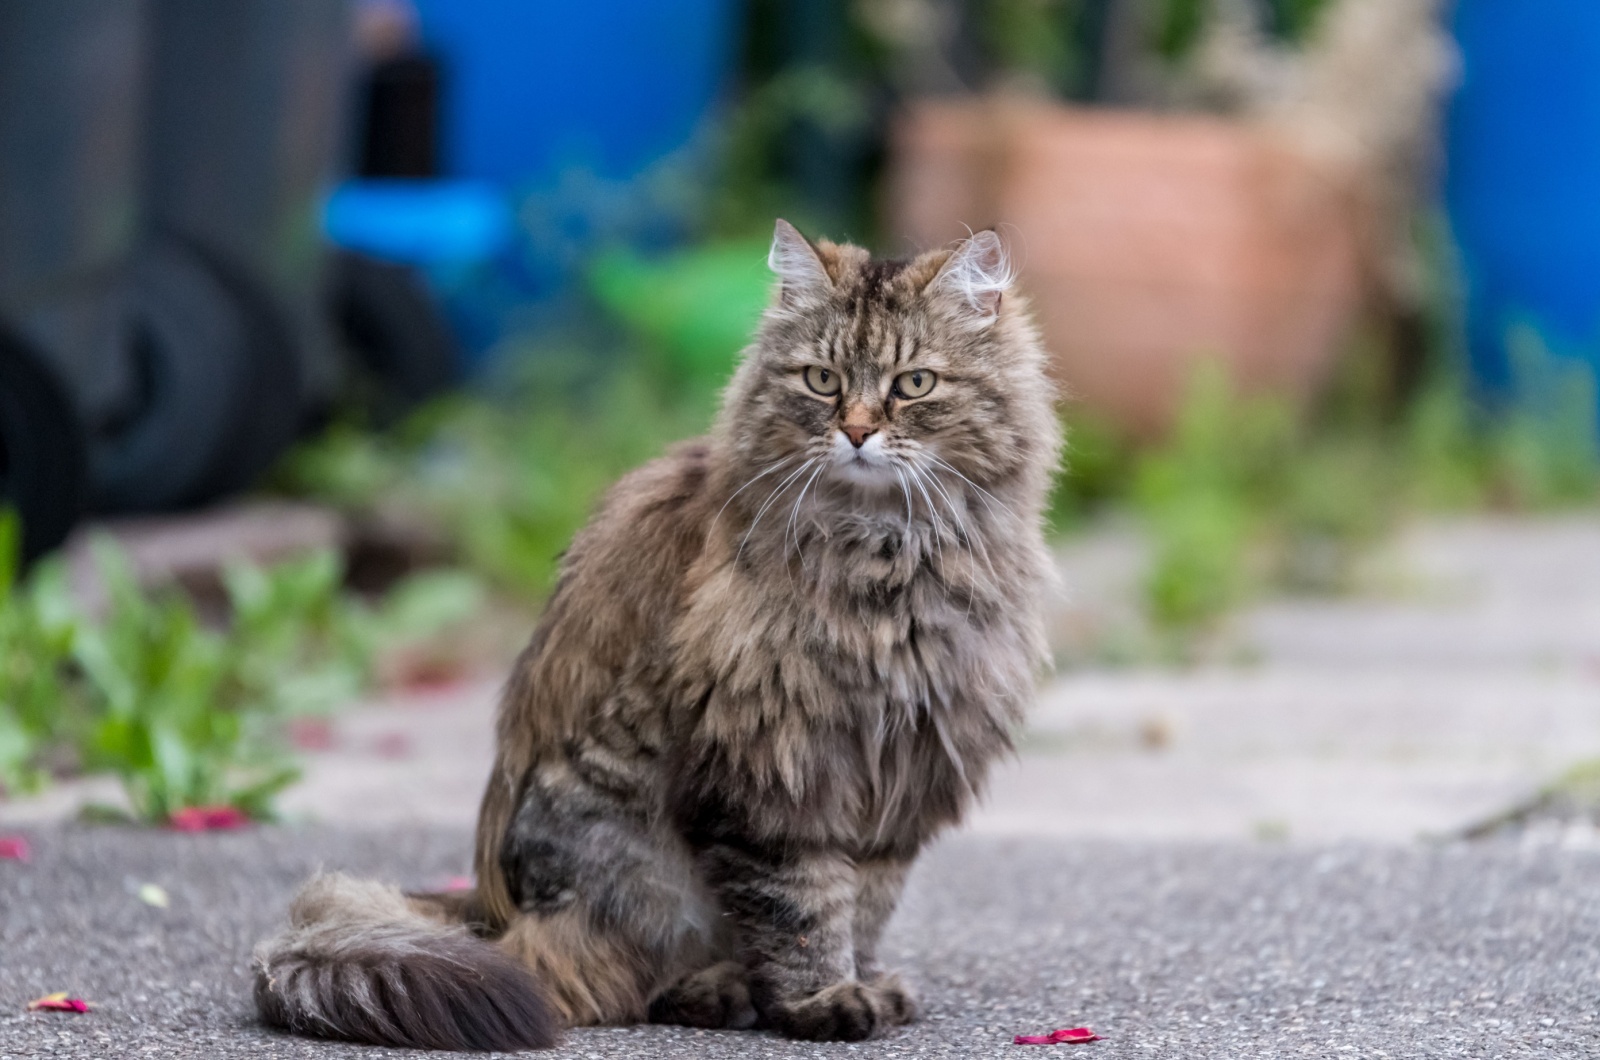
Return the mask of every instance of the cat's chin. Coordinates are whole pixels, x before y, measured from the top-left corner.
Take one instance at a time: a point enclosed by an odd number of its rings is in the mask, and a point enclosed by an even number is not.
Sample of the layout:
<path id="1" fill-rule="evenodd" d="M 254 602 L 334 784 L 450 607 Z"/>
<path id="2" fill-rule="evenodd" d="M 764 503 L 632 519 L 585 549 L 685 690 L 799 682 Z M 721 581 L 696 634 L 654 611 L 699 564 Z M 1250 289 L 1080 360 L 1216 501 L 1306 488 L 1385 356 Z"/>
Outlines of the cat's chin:
<path id="1" fill-rule="evenodd" d="M 893 465 L 881 458 L 875 460 L 853 454 L 842 458 L 836 457 L 830 468 L 830 477 L 837 482 L 859 488 L 875 491 L 884 491 L 897 486 L 899 478 Z"/>

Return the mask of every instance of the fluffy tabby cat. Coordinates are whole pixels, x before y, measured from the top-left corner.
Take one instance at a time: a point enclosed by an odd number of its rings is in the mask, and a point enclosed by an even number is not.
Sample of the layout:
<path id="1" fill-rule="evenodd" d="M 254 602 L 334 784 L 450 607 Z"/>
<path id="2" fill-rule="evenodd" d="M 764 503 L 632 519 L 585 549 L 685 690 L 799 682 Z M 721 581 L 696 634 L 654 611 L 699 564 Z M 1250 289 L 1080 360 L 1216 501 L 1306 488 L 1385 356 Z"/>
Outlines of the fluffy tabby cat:
<path id="1" fill-rule="evenodd" d="M 265 1020 L 296 1031 L 401 1046 L 503 1050 L 551 1045 L 562 1026 L 651 1020 L 705 1027 L 765 1027 L 802 1039 L 868 1039 L 916 1016 L 906 984 L 878 964 L 878 943 L 918 850 L 963 815 L 996 756 L 1006 753 L 1044 655 L 1039 595 L 1050 574 L 1040 515 L 1060 445 L 1044 354 L 993 231 L 908 261 L 875 260 L 857 246 L 813 243 L 779 220 L 769 262 L 782 280 L 708 438 L 685 444 L 619 481 L 567 554 L 549 607 L 511 676 L 499 713 L 497 755 L 477 830 L 477 890 L 461 895 L 413 895 L 335 875 L 312 880 L 292 905 L 289 929 L 258 947 L 256 1001 Z"/>

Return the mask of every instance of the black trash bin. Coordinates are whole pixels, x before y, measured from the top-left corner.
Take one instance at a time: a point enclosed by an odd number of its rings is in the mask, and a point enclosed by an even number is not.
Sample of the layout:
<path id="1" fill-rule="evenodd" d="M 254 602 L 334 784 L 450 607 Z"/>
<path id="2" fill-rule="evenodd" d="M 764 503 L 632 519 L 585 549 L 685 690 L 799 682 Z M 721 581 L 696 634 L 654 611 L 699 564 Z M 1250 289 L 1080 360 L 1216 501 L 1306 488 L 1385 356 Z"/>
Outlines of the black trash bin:
<path id="1" fill-rule="evenodd" d="M 320 198 L 337 167 L 347 102 L 350 37 L 346 0 L 149 0 L 150 88 L 145 122 L 143 219 L 150 237 L 140 262 L 166 274 L 165 283 L 192 286 L 199 277 L 174 278 L 173 258 L 184 258 L 222 289 L 232 308 L 242 374 L 235 393 L 214 395 L 206 411 L 231 421 L 235 436 L 186 500 L 206 499 L 248 486 L 289 445 L 304 422 L 333 400 L 341 375 L 322 305 L 327 275 L 319 222 Z"/>
<path id="2" fill-rule="evenodd" d="M 84 503 L 87 430 L 126 405 L 138 382 L 125 359 L 109 355 L 117 343 L 124 306 L 120 275 L 136 238 L 138 215 L 140 110 L 144 80 L 144 4 L 139 0 L 0 0 L 0 499 L 20 509 L 27 554 L 36 555 L 63 539 Z"/>

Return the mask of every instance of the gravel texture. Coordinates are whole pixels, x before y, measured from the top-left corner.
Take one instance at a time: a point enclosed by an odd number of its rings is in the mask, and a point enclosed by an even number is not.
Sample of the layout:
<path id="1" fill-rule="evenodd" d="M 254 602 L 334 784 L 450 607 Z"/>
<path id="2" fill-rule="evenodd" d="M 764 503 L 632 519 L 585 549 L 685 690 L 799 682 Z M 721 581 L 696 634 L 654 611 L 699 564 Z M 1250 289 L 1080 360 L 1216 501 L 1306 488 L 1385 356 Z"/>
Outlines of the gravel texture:
<path id="1" fill-rule="evenodd" d="M 806 1046 L 755 1033 L 716 1034 L 650 1027 L 573 1032 L 556 1057 L 1018 1056 L 1012 1035 L 1089 1024 L 1106 1039 L 1090 1045 L 1049 1047 L 1097 1058 L 1469 1057 L 1600 1057 L 1600 853 L 1526 844 L 1289 847 L 1266 844 L 1138 844 L 969 837 L 951 838 L 925 857 L 892 932 L 890 950 L 921 988 L 925 1019 L 886 1040 L 855 1045 Z M 133 830 L 69 828 L 32 831 L 32 863 L 0 862 L 0 1057 L 383 1057 L 415 1054 L 288 1038 L 256 1026 L 248 998 L 248 955 L 253 942 L 277 922 L 296 883 L 316 867 L 340 868 L 420 886 L 463 871 L 468 837 L 458 830 L 362 831 L 265 829 L 241 834 L 186 836 Z M 62 989 L 95 1003 L 88 1015 L 23 1012 L 29 998 Z M 137 897 L 146 882 L 165 888 L 170 908 L 152 908 Z"/>

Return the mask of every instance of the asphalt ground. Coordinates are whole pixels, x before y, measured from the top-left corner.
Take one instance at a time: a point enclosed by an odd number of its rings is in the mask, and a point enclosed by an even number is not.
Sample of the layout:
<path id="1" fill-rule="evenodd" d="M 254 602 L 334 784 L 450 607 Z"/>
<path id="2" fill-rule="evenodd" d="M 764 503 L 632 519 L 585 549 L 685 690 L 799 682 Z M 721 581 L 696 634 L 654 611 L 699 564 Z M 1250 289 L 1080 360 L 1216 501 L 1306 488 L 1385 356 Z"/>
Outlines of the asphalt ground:
<path id="1" fill-rule="evenodd" d="M 553 1056 L 586 1058 L 883 1056 L 974 1057 L 1030 1055 L 1027 1049 L 1052 1048 L 1085 1058 L 1600 1057 L 1600 852 L 1529 843 L 1304 847 L 1254 843 L 1160 844 L 957 836 L 925 856 L 892 929 L 889 951 L 920 988 L 925 1018 L 886 1039 L 854 1045 L 807 1045 L 750 1032 L 712 1033 L 654 1027 L 575 1031 Z M 407 885 L 428 885 L 465 869 L 469 836 L 458 830 L 357 831 L 310 828 L 192 836 L 126 829 L 57 827 L 31 831 L 32 862 L 0 862 L 0 1057 L 381 1058 L 426 1055 L 290 1038 L 256 1025 L 249 999 L 249 950 L 280 918 L 295 884 L 318 866 L 375 875 Z M 1013 1046 L 1012 1035 L 1091 1025 L 1105 1040 L 1087 1045 Z M 89 1014 L 26 1013 L 27 1000 L 61 989 L 94 1003 Z M 147 905 L 138 890 L 151 882 L 166 890 L 168 908 Z"/>

